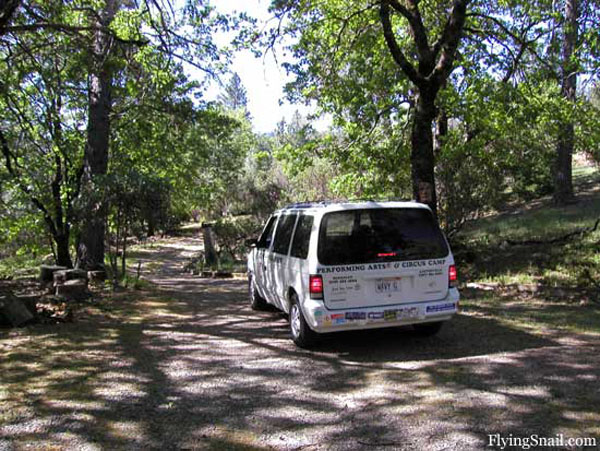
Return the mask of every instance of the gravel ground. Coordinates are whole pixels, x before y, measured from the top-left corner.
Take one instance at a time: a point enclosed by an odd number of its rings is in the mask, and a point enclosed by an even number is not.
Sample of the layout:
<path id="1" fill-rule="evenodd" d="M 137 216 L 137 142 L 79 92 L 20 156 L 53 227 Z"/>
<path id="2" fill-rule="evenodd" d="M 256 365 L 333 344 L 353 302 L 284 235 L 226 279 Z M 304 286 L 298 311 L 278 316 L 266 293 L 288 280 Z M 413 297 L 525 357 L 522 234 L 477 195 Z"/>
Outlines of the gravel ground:
<path id="1" fill-rule="evenodd" d="M 74 323 L 0 332 L 0 449 L 281 449 L 452 449 L 463 450 L 487 448 L 489 433 L 517 437 L 535 435 L 553 437 L 562 432 L 566 437 L 600 436 L 600 355 L 597 337 L 528 332 L 512 328 L 491 317 L 461 314 L 434 338 L 419 338 L 408 328 L 331 335 L 316 351 L 299 350 L 288 338 L 286 318 L 276 312 L 256 313 L 249 309 L 244 280 L 205 280 L 180 273 L 184 258 L 201 244 L 194 238 L 178 238 L 156 244 L 138 257 L 155 262 L 145 276 L 156 284 L 156 290 L 122 294 L 80 314 Z"/>

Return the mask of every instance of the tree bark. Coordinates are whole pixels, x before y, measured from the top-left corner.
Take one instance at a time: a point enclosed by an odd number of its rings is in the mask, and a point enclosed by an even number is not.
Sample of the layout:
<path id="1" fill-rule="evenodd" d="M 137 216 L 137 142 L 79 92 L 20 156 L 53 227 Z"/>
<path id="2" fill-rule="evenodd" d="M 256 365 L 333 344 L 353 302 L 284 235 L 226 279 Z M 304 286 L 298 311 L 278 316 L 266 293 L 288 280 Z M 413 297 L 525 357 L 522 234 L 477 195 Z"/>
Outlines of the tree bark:
<path id="1" fill-rule="evenodd" d="M 433 137 L 432 124 L 435 117 L 435 94 L 424 88 L 418 95 L 416 104 L 411 133 L 411 172 L 413 188 L 413 196 L 419 202 L 427 204 L 437 216 L 437 202 L 435 186 L 434 167 Z"/>
<path id="2" fill-rule="evenodd" d="M 439 111 L 436 120 L 434 140 L 434 154 L 436 158 L 440 155 L 444 144 L 444 140 L 448 133 L 448 117 L 446 111 L 443 109 L 438 109 Z"/>
<path id="3" fill-rule="evenodd" d="M 573 61 L 578 35 L 578 20 L 579 10 L 578 0 L 566 0 L 565 7 L 565 19 L 562 48 L 561 93 L 564 99 L 573 104 L 576 100 L 577 66 Z M 574 123 L 570 121 L 561 125 L 558 138 L 556 158 L 554 172 L 554 202 L 559 205 L 571 203 L 575 200 L 572 182 L 572 157 L 574 146 Z"/>
<path id="4" fill-rule="evenodd" d="M 112 21 L 118 8 L 118 0 L 107 0 L 104 9 L 98 16 L 94 16 L 95 24 L 98 28 L 94 31 L 89 72 L 89 100 L 87 141 L 84 155 L 83 194 L 88 196 L 86 207 L 82 220 L 82 228 L 77 251 L 77 266 L 89 270 L 104 269 L 105 244 L 104 246 L 106 206 L 103 200 L 96 195 L 99 176 L 106 175 L 108 166 L 110 130 L 111 92 L 113 74 L 110 65 L 110 56 L 113 40 L 106 29 Z"/>
<path id="5" fill-rule="evenodd" d="M 72 268 L 73 264 L 71 258 L 69 246 L 69 238 L 70 234 L 68 232 L 64 234 L 62 233 L 54 236 L 54 240 L 56 244 L 56 263 L 60 266 L 64 266 L 68 268 Z"/>

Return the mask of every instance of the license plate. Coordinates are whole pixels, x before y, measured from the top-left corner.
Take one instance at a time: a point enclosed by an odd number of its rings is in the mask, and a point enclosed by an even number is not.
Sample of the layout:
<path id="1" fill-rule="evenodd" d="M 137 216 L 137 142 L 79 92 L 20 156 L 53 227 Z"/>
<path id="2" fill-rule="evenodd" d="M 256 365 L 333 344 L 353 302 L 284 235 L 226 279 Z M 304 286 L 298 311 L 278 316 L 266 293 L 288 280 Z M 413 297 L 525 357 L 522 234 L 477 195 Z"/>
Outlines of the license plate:
<path id="1" fill-rule="evenodd" d="M 375 292 L 384 294 L 399 292 L 401 291 L 401 278 L 387 278 L 383 279 L 375 279 Z"/>

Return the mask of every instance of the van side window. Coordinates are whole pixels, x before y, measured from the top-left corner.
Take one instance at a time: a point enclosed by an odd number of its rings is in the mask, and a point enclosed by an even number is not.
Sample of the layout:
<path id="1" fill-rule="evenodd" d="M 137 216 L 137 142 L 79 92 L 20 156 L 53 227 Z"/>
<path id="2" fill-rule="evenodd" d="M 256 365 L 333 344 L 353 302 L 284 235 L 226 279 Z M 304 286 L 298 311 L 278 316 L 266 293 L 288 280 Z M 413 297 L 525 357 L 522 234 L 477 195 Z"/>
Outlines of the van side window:
<path id="1" fill-rule="evenodd" d="M 297 258 L 306 259 L 308 255 L 310 237 L 314 218 L 312 216 L 304 215 L 299 217 L 291 248 L 290 255 Z"/>
<path id="2" fill-rule="evenodd" d="M 273 247 L 273 251 L 277 253 L 286 255 L 288 251 L 292 233 L 293 229 L 297 216 L 296 214 L 282 216 L 277 226 L 274 241 Z"/>
<path id="3" fill-rule="evenodd" d="M 257 248 L 269 248 L 271 242 L 273 229 L 276 222 L 277 216 L 272 216 L 269 220 L 262 233 L 257 243 Z"/>

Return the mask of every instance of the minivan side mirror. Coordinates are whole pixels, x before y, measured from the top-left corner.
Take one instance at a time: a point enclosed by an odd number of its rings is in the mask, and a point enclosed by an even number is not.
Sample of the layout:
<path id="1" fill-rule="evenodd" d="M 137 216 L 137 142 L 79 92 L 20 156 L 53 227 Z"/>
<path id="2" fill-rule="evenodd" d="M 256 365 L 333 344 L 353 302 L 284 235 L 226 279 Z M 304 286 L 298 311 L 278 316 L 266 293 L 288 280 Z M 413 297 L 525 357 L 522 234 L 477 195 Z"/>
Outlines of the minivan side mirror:
<path id="1" fill-rule="evenodd" d="M 258 240 L 255 238 L 245 239 L 245 245 L 248 247 L 256 247 L 257 245 Z"/>

